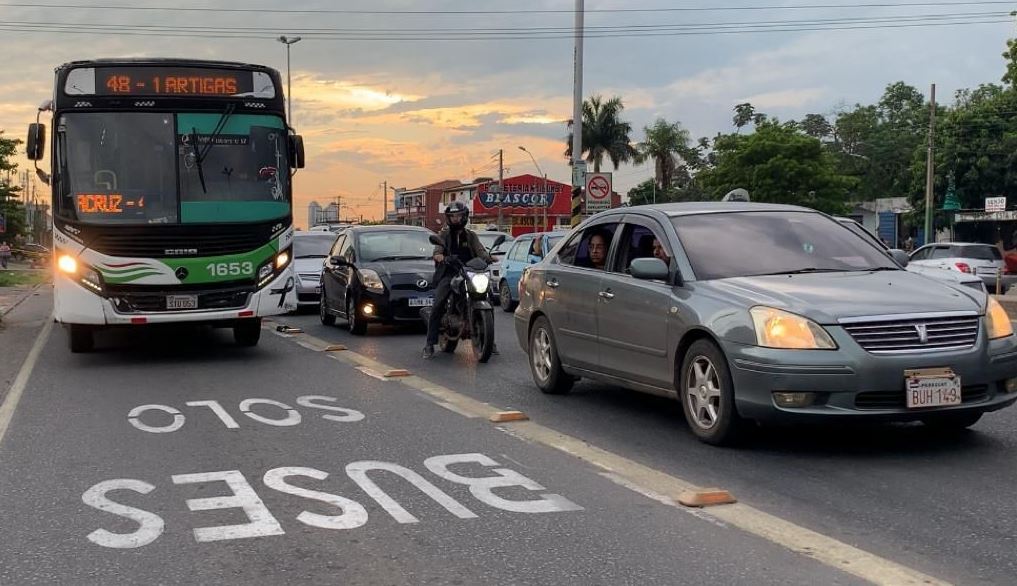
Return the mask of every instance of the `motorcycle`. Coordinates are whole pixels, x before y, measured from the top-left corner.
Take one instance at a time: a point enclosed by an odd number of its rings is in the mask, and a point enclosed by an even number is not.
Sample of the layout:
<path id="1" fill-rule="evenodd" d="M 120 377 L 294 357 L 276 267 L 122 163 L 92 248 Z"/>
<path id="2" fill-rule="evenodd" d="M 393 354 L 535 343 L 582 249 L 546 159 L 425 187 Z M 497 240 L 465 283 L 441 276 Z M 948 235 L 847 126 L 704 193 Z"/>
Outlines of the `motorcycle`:
<path id="1" fill-rule="evenodd" d="M 460 340 L 470 340 L 475 358 L 481 363 L 486 363 L 492 355 L 495 345 L 494 310 L 489 298 L 490 280 L 486 272 L 488 264 L 482 259 L 476 258 L 464 264 L 457 257 L 449 255 L 445 257 L 446 270 L 452 275 L 450 282 L 450 292 L 439 332 L 439 346 L 443 352 L 454 353 Z M 421 313 L 425 320 L 430 318 L 430 309 L 426 309 Z M 442 242 L 435 236 L 431 236 L 431 242 L 440 246 Z"/>

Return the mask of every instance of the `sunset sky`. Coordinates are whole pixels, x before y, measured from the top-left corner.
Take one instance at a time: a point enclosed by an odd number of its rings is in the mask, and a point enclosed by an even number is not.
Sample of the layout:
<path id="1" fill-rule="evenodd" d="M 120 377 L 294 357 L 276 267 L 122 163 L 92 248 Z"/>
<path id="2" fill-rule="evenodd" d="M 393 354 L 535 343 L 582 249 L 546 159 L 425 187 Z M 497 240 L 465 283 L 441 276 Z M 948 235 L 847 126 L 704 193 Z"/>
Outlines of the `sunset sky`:
<path id="1" fill-rule="evenodd" d="M 381 217 L 381 181 L 397 187 L 413 187 L 444 179 L 465 179 L 497 173 L 495 153 L 504 148 L 507 175 L 536 172 L 520 144 L 533 152 L 550 179 L 570 180 L 563 154 L 566 119 L 571 116 L 572 40 L 564 33 L 572 24 L 573 0 L 520 0 L 516 2 L 449 0 L 290 0 L 134 2 L 135 7 L 175 7 L 173 11 L 43 7 L 39 5 L 126 6 L 125 0 L 0 2 L 0 26 L 6 62 L 0 70 L 0 127 L 7 136 L 22 137 L 39 103 L 51 96 L 53 67 L 67 61 L 97 57 L 174 56 L 255 62 L 278 68 L 285 75 L 285 47 L 273 39 L 280 34 L 304 36 L 293 48 L 294 127 L 306 138 L 308 167 L 295 177 L 295 218 L 303 224 L 308 202 L 342 196 L 358 216 Z M 748 100 L 764 112 L 786 119 L 876 100 L 887 83 L 902 79 L 924 91 L 936 81 L 941 99 L 950 100 L 955 89 L 998 81 L 1004 66 L 1000 54 L 1015 28 L 1005 5 L 988 2 L 915 7 L 861 8 L 862 1 L 833 0 L 809 3 L 845 5 L 838 9 L 781 10 L 748 8 L 802 5 L 806 0 L 699 1 L 695 0 L 586 0 L 588 27 L 621 34 L 586 40 L 585 94 L 621 95 L 637 142 L 643 138 L 642 128 L 658 116 L 681 121 L 696 137 L 731 131 L 732 106 Z M 899 24 L 974 22 L 981 24 L 845 30 L 787 30 L 883 24 L 886 17 L 900 17 Z M 624 165 L 615 172 L 615 188 L 622 192 L 651 175 L 651 169 Z M 780 32 L 717 34 L 718 26 L 730 31 L 769 26 L 781 28 Z M 238 12 L 186 11 L 178 8 L 242 9 Z M 224 29 L 241 31 L 245 38 L 221 38 Z M 297 13 L 293 10 L 341 10 L 346 12 Z M 201 32 L 202 37 L 173 36 L 190 31 Z"/>

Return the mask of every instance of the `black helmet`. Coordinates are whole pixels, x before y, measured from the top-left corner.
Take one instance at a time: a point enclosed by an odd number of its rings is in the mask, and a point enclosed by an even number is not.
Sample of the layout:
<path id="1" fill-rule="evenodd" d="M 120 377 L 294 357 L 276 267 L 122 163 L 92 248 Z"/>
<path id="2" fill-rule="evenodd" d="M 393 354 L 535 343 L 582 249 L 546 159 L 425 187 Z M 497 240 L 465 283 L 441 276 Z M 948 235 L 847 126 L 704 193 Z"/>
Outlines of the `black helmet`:
<path id="1" fill-rule="evenodd" d="M 446 206 L 444 213 L 449 226 L 457 226 L 461 227 L 467 225 L 470 213 L 469 209 L 463 202 L 453 201 Z M 450 218 L 454 215 L 460 215 L 464 218 L 461 224 L 454 224 Z"/>

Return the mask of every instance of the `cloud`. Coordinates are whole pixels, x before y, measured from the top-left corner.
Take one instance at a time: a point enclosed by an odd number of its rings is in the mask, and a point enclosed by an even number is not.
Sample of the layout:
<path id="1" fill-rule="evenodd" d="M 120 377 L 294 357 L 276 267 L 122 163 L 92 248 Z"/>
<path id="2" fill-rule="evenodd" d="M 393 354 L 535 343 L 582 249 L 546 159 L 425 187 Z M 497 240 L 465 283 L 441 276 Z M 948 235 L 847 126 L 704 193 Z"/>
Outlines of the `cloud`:
<path id="1" fill-rule="evenodd" d="M 823 88 L 806 88 L 802 89 L 795 89 L 781 90 L 763 93 L 739 99 L 739 102 L 750 102 L 757 108 L 772 109 L 779 109 L 800 108 L 816 102 L 821 98 L 825 96 L 826 92 Z"/>

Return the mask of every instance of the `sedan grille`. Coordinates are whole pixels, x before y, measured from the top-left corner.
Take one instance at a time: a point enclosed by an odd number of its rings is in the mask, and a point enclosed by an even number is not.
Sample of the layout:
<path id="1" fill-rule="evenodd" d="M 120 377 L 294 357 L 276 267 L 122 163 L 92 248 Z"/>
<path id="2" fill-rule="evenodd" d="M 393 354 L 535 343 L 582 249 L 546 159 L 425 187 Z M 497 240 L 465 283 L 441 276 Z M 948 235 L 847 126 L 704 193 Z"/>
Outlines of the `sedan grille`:
<path id="1" fill-rule="evenodd" d="M 844 328 L 861 347 L 871 353 L 880 354 L 907 353 L 964 349 L 971 348 L 976 342 L 979 325 L 979 315 L 965 315 L 928 318 L 864 322 L 843 324 Z"/>

